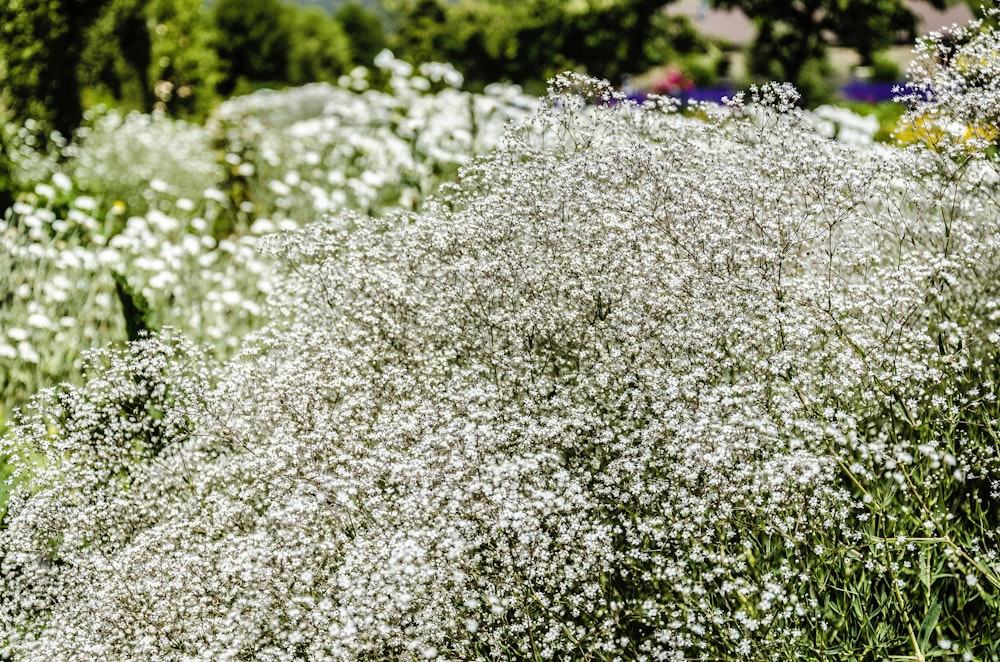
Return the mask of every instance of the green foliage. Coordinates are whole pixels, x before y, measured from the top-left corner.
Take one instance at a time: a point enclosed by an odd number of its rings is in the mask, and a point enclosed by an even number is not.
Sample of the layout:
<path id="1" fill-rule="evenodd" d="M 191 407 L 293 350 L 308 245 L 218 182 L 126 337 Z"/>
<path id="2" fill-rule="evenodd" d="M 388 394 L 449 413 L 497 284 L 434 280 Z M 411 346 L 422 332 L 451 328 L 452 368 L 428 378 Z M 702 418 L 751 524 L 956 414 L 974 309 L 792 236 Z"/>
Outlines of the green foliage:
<path id="1" fill-rule="evenodd" d="M 977 650 L 977 659 L 997 659 L 1000 643 L 989 632 L 1000 616 L 1000 566 L 996 565 L 996 542 L 992 529 L 1000 517 L 997 484 L 1000 456 L 996 424 L 1000 411 L 993 387 L 1000 375 L 994 351 L 973 362 L 967 373 L 958 375 L 940 393 L 929 393 L 923 403 L 897 403 L 863 425 L 864 448 L 884 448 L 886 459 L 864 453 L 839 459 L 844 482 L 859 506 L 853 522 L 860 536 L 817 558 L 820 568 L 829 568 L 829 590 L 822 593 L 822 603 L 833 627 L 820 636 L 831 649 L 835 641 L 863 640 L 866 654 L 877 659 L 910 654 L 914 660 L 948 655 L 950 650 Z M 897 458 L 880 466 L 888 458 Z"/>
<path id="2" fill-rule="evenodd" d="M 148 78 L 152 55 L 151 35 L 147 21 L 146 0 L 111 0 L 88 30 L 80 68 L 81 83 L 84 87 L 85 99 L 92 102 L 106 99 L 125 108 L 147 111 L 152 109 L 154 99 L 152 86 Z"/>
<path id="3" fill-rule="evenodd" d="M 231 93 L 241 85 L 284 80 L 288 67 L 288 56 L 292 41 L 292 33 L 286 19 L 286 13 L 279 0 L 219 0 L 212 6 L 212 16 L 217 35 L 215 43 L 223 74 L 219 89 L 225 96 Z"/>
<path id="4" fill-rule="evenodd" d="M 680 56 L 695 54 L 706 54 L 713 50 L 719 50 L 701 35 L 687 16 L 675 16 L 662 12 L 652 16 L 652 31 L 649 39 L 644 46 L 645 55 L 650 61 L 659 62 L 669 62 Z"/>
<path id="5" fill-rule="evenodd" d="M 285 23 L 289 28 L 292 37 L 289 45 L 286 80 L 289 84 L 298 85 L 318 81 L 333 82 L 346 71 L 352 58 L 351 44 L 340 23 L 319 7 L 299 8 L 289 6 L 285 8 Z"/>
<path id="6" fill-rule="evenodd" d="M 571 62 L 575 62 L 592 75 L 619 81 L 624 74 L 646 70 L 650 63 L 644 51 L 645 44 L 653 33 L 653 17 L 659 13 L 663 5 L 662 0 L 619 0 L 615 2 L 589 3 L 572 11 L 568 11 L 568 24 L 564 33 L 564 51 Z"/>
<path id="7" fill-rule="evenodd" d="M 570 29 L 567 17 L 556 4 L 544 1 L 528 2 L 512 6 L 504 2 L 466 3 L 448 8 L 448 12 L 439 29 L 451 61 L 471 80 L 481 84 L 494 80 L 506 79 L 521 84 L 536 84 L 560 71 L 573 68 L 565 49 L 565 36 L 562 31 Z"/>
<path id="8" fill-rule="evenodd" d="M 445 58 L 435 57 L 452 50 L 457 50 L 450 42 L 446 22 L 448 17 L 447 6 L 438 0 L 400 0 L 399 4 L 392 6 L 397 17 L 397 25 L 391 37 L 390 46 L 394 52 L 412 61 L 424 62 L 437 60 L 449 61 Z"/>
<path id="9" fill-rule="evenodd" d="M 220 0 L 212 5 L 212 19 L 215 33 L 214 44 L 222 70 L 217 89 L 224 95 L 252 90 L 264 86 L 298 85 L 318 81 L 333 81 L 347 70 L 355 55 L 353 48 L 353 34 L 346 28 L 358 28 L 359 55 L 369 59 L 375 56 L 370 50 L 380 45 L 375 33 L 381 35 L 377 22 L 373 24 L 371 14 L 362 9 L 346 11 L 345 15 L 349 23 L 347 27 L 320 7 L 300 7 L 282 4 L 279 0 Z"/>
<path id="10" fill-rule="evenodd" d="M 797 75 L 796 87 L 801 95 L 803 103 L 811 107 L 832 101 L 836 95 L 836 89 L 830 82 L 833 75 L 833 69 L 828 60 L 824 58 L 812 58 L 804 63 Z"/>
<path id="11" fill-rule="evenodd" d="M 900 66 L 893 59 L 883 54 L 877 54 L 872 55 L 871 62 L 871 78 L 876 81 L 887 82 L 893 82 L 900 81 L 903 76 Z"/>
<path id="12" fill-rule="evenodd" d="M 4 88 L 0 96 L 0 106 L 6 107 L 19 122 L 32 118 L 42 123 L 43 128 L 57 131 L 67 137 L 78 126 L 83 113 L 77 69 L 83 49 L 85 31 L 108 0 L 9 0 L 0 5 L 0 80 L 4 80 Z"/>
<path id="13" fill-rule="evenodd" d="M 372 65 L 375 57 L 386 46 L 385 27 L 383 21 L 377 13 L 355 2 L 350 2 L 340 7 L 333 16 L 341 26 L 345 34 L 349 36 L 351 61 L 367 67 Z"/>
<path id="14" fill-rule="evenodd" d="M 917 37 L 917 26 L 916 17 L 908 5 L 901 0 L 851 0 L 846 3 L 833 3 L 831 16 L 822 27 L 836 35 L 838 45 L 854 49 L 861 57 L 862 65 L 874 64 L 874 58 L 878 52 L 901 41 L 911 42 Z M 947 0 L 931 0 L 928 4 L 938 9 L 942 9 L 948 4 Z"/>
<path id="15" fill-rule="evenodd" d="M 401 0 L 394 7 L 399 19 L 390 44 L 398 54 L 414 62 L 434 60 L 448 61 L 458 67 L 469 80 L 481 85 L 496 80 L 506 80 L 537 87 L 547 78 L 566 69 L 574 69 L 614 80 L 621 80 L 625 74 L 644 71 L 652 62 L 646 45 L 659 28 L 654 20 L 663 4 L 662 0 L 610 0 L 606 2 L 568 3 L 545 0 L 514 2 L 507 0 L 449 3 L 438 0 Z"/>
<path id="16" fill-rule="evenodd" d="M 221 75 L 219 60 L 212 46 L 215 38 L 209 17 L 201 0 L 148 0 L 146 12 L 151 29 L 151 62 L 148 76 L 156 98 L 154 107 L 180 117 L 203 119 L 217 103 L 216 88 Z"/>
<path id="17" fill-rule="evenodd" d="M 210 27 L 201 0 L 107 0 L 82 2 L 75 0 L 15 0 L 0 10 L 0 70 L 7 82 L 0 104 L 8 108 L 16 120 L 38 122 L 38 131 L 57 130 L 66 136 L 79 126 L 85 105 L 107 102 L 129 109 L 147 111 L 157 108 L 185 117 L 204 117 L 215 103 L 215 86 L 219 75 L 217 58 L 210 46 Z"/>
<path id="18" fill-rule="evenodd" d="M 863 64 L 871 64 L 877 52 L 894 43 L 901 33 L 911 35 L 915 32 L 915 16 L 903 0 L 818 0 L 802 3 L 789 2 L 785 0 L 711 0 L 715 7 L 741 9 L 756 23 L 757 33 L 751 48 L 749 60 L 751 73 L 767 79 L 788 81 L 814 92 L 820 91 L 814 84 L 816 70 L 822 68 L 830 46 L 836 44 L 853 49 L 861 55 Z M 939 8 L 944 7 L 944 0 L 935 0 L 931 4 Z M 804 93 L 807 102 L 813 101 Z"/>

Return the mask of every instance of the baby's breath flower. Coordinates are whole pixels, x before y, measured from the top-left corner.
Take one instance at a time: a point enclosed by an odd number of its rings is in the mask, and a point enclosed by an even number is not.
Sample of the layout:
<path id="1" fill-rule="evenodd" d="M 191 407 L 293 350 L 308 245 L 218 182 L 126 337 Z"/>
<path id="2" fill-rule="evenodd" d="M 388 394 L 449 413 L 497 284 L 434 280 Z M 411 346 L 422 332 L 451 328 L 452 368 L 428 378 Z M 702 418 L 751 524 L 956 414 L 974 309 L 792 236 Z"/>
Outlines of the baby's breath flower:
<path id="1" fill-rule="evenodd" d="M 864 616 L 840 606 L 853 595 L 880 602 L 879 624 L 909 595 L 924 599 L 935 581 L 987 590 L 996 529 L 983 518 L 983 542 L 947 536 L 972 501 L 908 498 L 942 480 L 997 482 L 963 441 L 909 433 L 975 406 L 948 381 L 970 370 L 987 329 L 979 314 L 997 295 L 997 209 L 981 178 L 968 185 L 954 165 L 981 148 L 992 92 L 942 86 L 912 110 L 931 144 L 898 151 L 830 140 L 787 85 L 765 84 L 702 117 L 629 102 L 606 82 L 575 74 L 558 75 L 541 107 L 497 142 L 453 113 L 519 116 L 508 88 L 485 105 L 447 86 L 449 71 L 406 64 L 385 51 L 376 58 L 396 96 L 366 89 L 363 70 L 345 77 L 355 92 L 323 85 L 232 100 L 212 118 L 230 151 L 207 171 L 255 188 L 249 197 L 184 177 L 149 180 L 150 198 L 129 199 L 129 222 L 98 251 L 67 252 L 62 269 L 95 274 L 121 261 L 130 271 L 92 295 L 96 304 L 122 303 L 125 284 L 150 300 L 183 301 L 190 282 L 210 284 L 191 305 L 155 309 L 228 352 L 239 344 L 231 319 L 264 312 L 268 323 L 223 364 L 173 330 L 88 356 L 83 383 L 41 391 L 0 446 L 14 460 L 16 483 L 0 535 L 0 642 L 14 659 L 574 659 L 808 659 Z M 6 343 L 24 362 L 42 362 L 32 340 L 63 315 L 24 304 L 23 324 L 6 326 Z M 916 635 L 951 650 L 954 618 L 942 618 Z M 23 223 L 35 235 L 51 231 L 54 211 L 28 206 Z M 965 71 L 983 75 L 976 36 L 956 51 Z M 909 633 L 886 645 L 885 657 L 913 652 L 913 614 L 906 614 Z M 462 168 L 457 181 L 426 201 L 444 164 Z M 42 259 L 48 249 L 30 233 L 17 259 Z M 200 129 L 170 124 L 166 130 L 202 146 Z M 228 217 L 251 235 L 207 232 Z M 87 289 L 91 281 L 74 273 L 59 289 Z M 925 57 L 927 85 L 947 73 Z M 412 200 L 415 212 L 389 211 L 387 201 Z M 164 121 L 117 118 L 125 129 Z M 280 279 L 255 250 L 284 264 Z M 400 132 L 387 137 L 367 129 L 396 123 Z M 978 129 L 965 142 L 951 122 Z M 331 215 L 304 226 L 319 204 Z M 400 172 L 419 196 L 403 195 Z"/>

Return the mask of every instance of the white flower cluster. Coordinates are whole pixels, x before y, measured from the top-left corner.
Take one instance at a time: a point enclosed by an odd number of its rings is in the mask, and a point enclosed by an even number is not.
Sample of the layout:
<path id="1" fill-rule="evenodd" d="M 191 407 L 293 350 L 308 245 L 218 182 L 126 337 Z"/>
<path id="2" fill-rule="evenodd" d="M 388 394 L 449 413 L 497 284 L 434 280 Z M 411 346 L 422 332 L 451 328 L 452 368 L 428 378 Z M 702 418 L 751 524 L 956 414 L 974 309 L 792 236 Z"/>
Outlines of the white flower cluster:
<path id="1" fill-rule="evenodd" d="M 87 113 L 93 116 L 87 125 L 79 129 L 75 141 L 63 149 L 67 173 L 77 190 L 99 198 L 103 210 L 108 210 L 117 202 L 123 214 L 141 216 L 151 209 L 158 209 L 165 212 L 184 199 L 197 201 L 207 184 L 218 179 L 220 170 L 213 157 L 211 135 L 203 127 L 175 119 L 158 112 L 151 114 L 133 112 L 123 115 L 117 110 L 98 110 Z"/>
<path id="2" fill-rule="evenodd" d="M 152 325 L 176 327 L 190 338 L 230 353 L 247 331 L 260 325 L 260 304 L 272 287 L 273 267 L 255 248 L 257 237 L 346 209 L 378 210 L 416 207 L 458 164 L 498 143 L 509 120 L 526 114 L 537 104 L 509 86 L 498 86 L 481 95 L 457 90 L 461 77 L 448 65 L 425 65 L 418 71 L 399 69 L 403 64 L 386 54 L 379 60 L 393 92 L 359 91 L 371 75 L 360 69 L 337 86 L 317 85 L 280 92 L 261 93 L 228 101 L 204 127 L 157 115 L 98 110 L 58 159 L 35 148 L 29 132 L 11 132 L 16 175 L 28 188 L 0 223 L 0 384 L 0 423 L 6 407 L 21 402 L 36 389 L 76 375 L 82 350 L 125 337 L 113 273 L 149 304 Z"/>
<path id="3" fill-rule="evenodd" d="M 863 116 L 857 114 L 846 108 L 832 105 L 824 105 L 812 110 L 814 116 L 820 123 L 820 130 L 826 135 L 846 144 L 858 147 L 870 146 L 874 142 L 875 136 L 879 129 L 879 122 L 877 118 L 871 115 Z"/>
<path id="4" fill-rule="evenodd" d="M 945 472 L 999 469 L 996 458 L 955 457 L 929 442 L 912 447 L 867 424 L 886 409 L 912 420 L 976 396 L 950 390 L 950 376 L 972 368 L 995 345 L 1000 301 L 997 186 L 938 167 L 924 146 L 890 151 L 831 142 L 794 107 L 794 89 L 770 84 L 696 117 L 629 103 L 602 82 L 566 74 L 555 81 L 544 106 L 488 156 L 473 162 L 418 213 L 346 214 L 263 241 L 288 268 L 270 297 L 271 322 L 224 366 L 212 366 L 192 347 L 171 337 L 150 338 L 92 368 L 85 386 L 45 392 L 0 449 L 16 456 L 22 477 L 0 534 L 0 642 L 12 659 L 311 660 L 467 659 L 640 660 L 809 658 L 815 632 L 838 625 L 821 607 L 827 577 L 809 573 L 824 545 L 864 543 L 863 513 L 841 481 L 846 463 L 850 476 L 901 475 L 903 466 L 925 464 Z M 869 568 L 898 573 L 899 565 L 879 566 L 880 543 L 850 550 Z M 962 550 L 978 564 L 993 542 Z M 985 540 L 1000 534 L 994 522 L 983 523 Z M 944 512 L 928 515 L 928 536 Z"/>
<path id="5" fill-rule="evenodd" d="M 415 68 L 384 50 L 376 59 L 374 73 L 359 67 L 335 84 L 315 83 L 287 92 L 262 91 L 224 103 L 209 123 L 214 132 L 224 134 L 236 174 L 248 178 L 249 197 L 259 206 L 268 210 L 269 219 L 277 228 L 287 218 L 301 224 L 331 212 L 350 208 L 373 214 L 392 208 L 414 209 L 448 175 L 474 155 L 486 152 L 499 142 L 509 122 L 526 117 L 537 107 L 537 99 L 523 95 L 515 85 L 490 85 L 480 95 L 461 90 L 462 75 L 448 65 L 432 63 Z M 386 78 L 387 91 L 371 88 L 371 77 Z"/>
<path id="6" fill-rule="evenodd" d="M 979 159 L 997 142 L 1000 123 L 1000 37 L 994 28 L 986 29 L 982 19 L 965 26 L 954 25 L 947 32 L 934 32 L 917 43 L 910 72 L 915 81 L 910 92 L 900 99 L 912 105 L 902 132 L 909 141 L 920 142 L 949 162 L 949 169 L 967 163 L 970 158 Z M 987 19 L 995 21 L 1000 14 L 1000 8 L 986 9 Z"/>

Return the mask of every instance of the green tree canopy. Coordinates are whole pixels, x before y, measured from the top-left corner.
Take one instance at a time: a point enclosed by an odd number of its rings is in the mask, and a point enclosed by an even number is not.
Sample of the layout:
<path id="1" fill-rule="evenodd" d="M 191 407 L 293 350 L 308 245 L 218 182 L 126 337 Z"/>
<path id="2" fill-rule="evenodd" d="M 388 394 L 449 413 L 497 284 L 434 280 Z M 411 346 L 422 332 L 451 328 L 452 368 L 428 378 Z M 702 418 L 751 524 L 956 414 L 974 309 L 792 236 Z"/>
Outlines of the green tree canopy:
<path id="1" fill-rule="evenodd" d="M 402 0 L 393 6 L 393 13 L 396 17 L 395 26 L 390 44 L 392 49 L 399 55 L 415 61 L 445 60 L 444 54 L 456 50 L 448 37 L 446 26 L 449 16 L 447 5 L 438 0 Z"/>
<path id="2" fill-rule="evenodd" d="M 295 86 L 315 81 L 333 81 L 346 71 L 352 58 L 351 44 L 341 24 L 320 7 L 308 7 L 302 8 L 287 6 L 285 22 L 294 38 L 290 40 L 287 56 L 287 81 Z"/>
<path id="3" fill-rule="evenodd" d="M 69 136 L 80 123 L 83 111 L 78 66 L 84 46 L 84 38 L 87 28 L 97 17 L 108 0 L 7 0 L 0 4 L 0 79 L 5 83 L 0 103 L 7 107 L 15 120 L 36 119 L 45 127 Z"/>
<path id="4" fill-rule="evenodd" d="M 374 58 L 386 45 L 385 26 L 381 17 L 376 13 L 355 2 L 351 2 L 340 7 L 334 15 L 335 19 L 339 22 L 350 41 L 351 61 L 366 66 L 372 65 Z"/>
<path id="5" fill-rule="evenodd" d="M 645 46 L 657 30 L 654 18 L 664 5 L 664 0 L 579 0 L 571 2 L 556 0 L 464 0 L 455 4 L 437 0 L 403 0 L 395 5 L 399 17 L 392 46 L 404 57 L 416 61 L 435 59 L 447 60 L 460 68 L 470 81 L 482 83 L 505 78 L 523 84 L 543 81 L 549 76 L 566 69 L 576 69 L 614 80 L 620 80 L 624 74 L 642 71 L 652 63 Z"/>
<path id="6" fill-rule="evenodd" d="M 875 53 L 901 40 L 911 40 L 916 30 L 916 17 L 903 0 L 710 0 L 715 7 L 740 9 L 752 19 L 758 28 L 749 63 L 752 73 L 776 80 L 789 81 L 803 86 L 805 73 L 812 64 L 825 62 L 829 46 L 838 45 L 857 50 L 865 64 L 870 64 Z M 929 0 L 934 7 L 943 8 L 948 0 Z"/>
<path id="7" fill-rule="evenodd" d="M 219 62 L 213 47 L 212 26 L 202 0 L 110 0 L 88 31 L 80 70 L 81 80 L 86 89 L 85 97 L 94 100 L 109 100 L 125 107 L 148 111 L 158 108 L 181 116 L 200 116 L 209 111 L 215 99 L 215 87 L 219 78 Z"/>
<path id="8" fill-rule="evenodd" d="M 216 100 L 216 87 L 222 75 L 219 60 L 213 47 L 215 35 L 210 18 L 201 0 L 148 0 L 147 19 L 151 27 L 151 62 L 148 76 L 155 93 L 157 107 L 179 116 L 202 117 L 210 111 Z"/>
<path id="9" fill-rule="evenodd" d="M 218 89 L 224 94 L 231 94 L 240 83 L 248 83 L 284 80 L 288 69 L 288 56 L 292 41 L 292 34 L 286 19 L 287 14 L 279 0 L 217 0 L 211 11 L 218 35 L 216 47 L 221 63 L 223 77 Z"/>
<path id="10" fill-rule="evenodd" d="M 102 9 L 98 17 L 87 31 L 80 69 L 81 84 L 85 89 L 84 97 L 90 96 L 99 99 L 109 99 L 128 107 L 133 107 L 145 111 L 151 109 L 154 100 L 153 89 L 148 80 L 152 46 L 146 11 L 147 0 L 111 0 Z"/>

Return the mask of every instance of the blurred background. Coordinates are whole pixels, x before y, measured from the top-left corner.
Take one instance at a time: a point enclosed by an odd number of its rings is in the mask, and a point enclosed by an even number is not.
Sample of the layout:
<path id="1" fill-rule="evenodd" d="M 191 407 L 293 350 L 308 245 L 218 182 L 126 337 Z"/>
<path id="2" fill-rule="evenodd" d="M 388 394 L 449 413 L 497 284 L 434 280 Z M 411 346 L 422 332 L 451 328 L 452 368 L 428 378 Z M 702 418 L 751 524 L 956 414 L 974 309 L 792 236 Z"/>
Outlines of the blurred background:
<path id="1" fill-rule="evenodd" d="M 405 60 L 450 62 L 462 72 L 471 90 L 495 81 L 511 81 L 536 94 L 550 75 L 570 69 L 606 78 L 639 96 L 654 92 L 693 98 L 714 98 L 754 81 L 779 80 L 795 82 L 808 106 L 836 100 L 875 102 L 890 100 L 892 85 L 902 80 L 913 40 L 921 33 L 964 22 L 975 14 L 970 5 L 918 0 L 675 0 L 454 0 L 8 0 L 0 10 L 0 108 L 3 118 L 68 135 L 79 125 L 84 108 L 100 104 L 143 111 L 160 110 L 182 118 L 203 119 L 222 99 L 263 87 L 297 86 L 312 81 L 333 81 L 358 66 L 368 66 L 384 47 Z"/>

